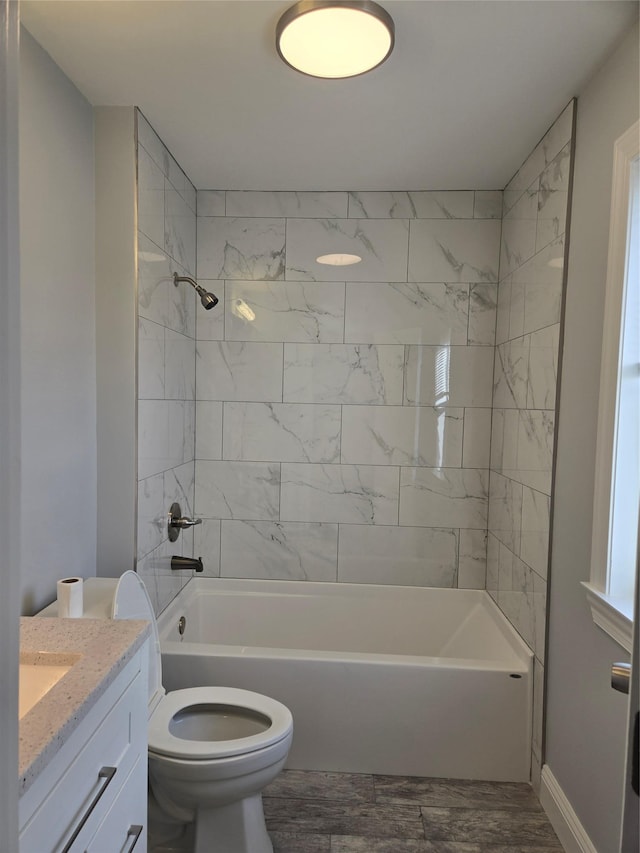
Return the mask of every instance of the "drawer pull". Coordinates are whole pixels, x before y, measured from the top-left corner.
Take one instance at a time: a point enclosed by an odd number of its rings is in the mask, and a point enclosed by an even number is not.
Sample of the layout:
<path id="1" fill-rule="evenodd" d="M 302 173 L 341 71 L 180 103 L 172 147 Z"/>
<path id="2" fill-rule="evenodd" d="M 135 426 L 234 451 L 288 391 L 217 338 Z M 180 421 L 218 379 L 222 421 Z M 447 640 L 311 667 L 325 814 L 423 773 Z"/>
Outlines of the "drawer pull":
<path id="1" fill-rule="evenodd" d="M 131 853 L 134 849 L 143 830 L 143 825 L 131 825 L 127 833 L 127 838 L 131 837 L 133 839 L 131 845 L 124 853 Z"/>
<path id="2" fill-rule="evenodd" d="M 99 772 L 98 779 L 104 780 L 99 790 L 92 801 L 63 850 L 62 853 L 68 853 L 82 829 L 105 792 L 115 775 L 117 768 L 115 767 L 103 766 Z"/>

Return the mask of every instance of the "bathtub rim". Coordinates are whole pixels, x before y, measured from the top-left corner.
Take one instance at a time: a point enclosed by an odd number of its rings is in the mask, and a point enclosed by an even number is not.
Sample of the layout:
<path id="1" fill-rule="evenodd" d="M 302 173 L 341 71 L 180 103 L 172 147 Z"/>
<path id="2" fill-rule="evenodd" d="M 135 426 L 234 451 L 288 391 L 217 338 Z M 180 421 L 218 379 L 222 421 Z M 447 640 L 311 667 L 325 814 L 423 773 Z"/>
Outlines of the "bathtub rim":
<path id="1" fill-rule="evenodd" d="M 205 577 L 192 578 L 157 618 L 162 653 L 176 655 L 205 655 L 237 657 L 257 659 L 276 657 L 281 660 L 325 662 L 339 660 L 347 663 L 410 666 L 426 669 L 448 667 L 454 669 L 466 669 L 500 671 L 523 676 L 531 676 L 534 654 L 486 590 L 370 584 Z M 428 594 L 464 596 L 485 608 L 500 631 L 513 656 L 513 660 L 498 660 L 494 658 L 464 658 L 444 656 L 409 655 L 314 649 L 295 649 L 276 647 L 202 643 L 188 641 L 180 642 L 165 638 L 179 617 L 198 596 L 215 594 L 216 591 L 229 594 L 293 595 L 313 595 L 314 591 L 325 595 L 355 597 L 365 595 L 391 595 L 400 598 L 407 595 Z"/>

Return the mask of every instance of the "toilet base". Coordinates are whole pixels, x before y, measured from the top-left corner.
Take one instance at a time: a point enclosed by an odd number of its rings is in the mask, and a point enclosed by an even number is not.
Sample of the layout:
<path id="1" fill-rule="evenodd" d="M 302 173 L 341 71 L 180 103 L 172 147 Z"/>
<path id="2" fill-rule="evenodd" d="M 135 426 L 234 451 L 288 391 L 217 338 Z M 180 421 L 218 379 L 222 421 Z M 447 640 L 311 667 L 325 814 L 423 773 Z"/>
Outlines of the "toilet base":
<path id="1" fill-rule="evenodd" d="M 148 798 L 148 822 L 147 837 L 148 853 L 193 853 L 194 845 L 194 823 L 181 821 L 173 818 L 160 808 L 158 803 L 150 788 Z"/>
<path id="2" fill-rule="evenodd" d="M 273 847 L 267 832 L 264 818 L 261 794 L 256 794 L 218 808 L 198 809 L 195 824 L 195 840 L 194 853 L 273 853 Z"/>

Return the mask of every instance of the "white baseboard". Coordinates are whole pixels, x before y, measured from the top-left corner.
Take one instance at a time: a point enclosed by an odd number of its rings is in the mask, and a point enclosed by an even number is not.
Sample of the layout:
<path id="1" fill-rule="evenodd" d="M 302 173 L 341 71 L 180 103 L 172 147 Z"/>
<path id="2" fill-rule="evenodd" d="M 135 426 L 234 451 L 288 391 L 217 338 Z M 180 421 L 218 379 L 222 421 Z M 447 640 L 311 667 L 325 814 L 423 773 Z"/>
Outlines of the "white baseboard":
<path id="1" fill-rule="evenodd" d="M 540 801 L 566 853 L 598 853 L 550 768 L 545 764 L 542 769 L 541 780 Z"/>

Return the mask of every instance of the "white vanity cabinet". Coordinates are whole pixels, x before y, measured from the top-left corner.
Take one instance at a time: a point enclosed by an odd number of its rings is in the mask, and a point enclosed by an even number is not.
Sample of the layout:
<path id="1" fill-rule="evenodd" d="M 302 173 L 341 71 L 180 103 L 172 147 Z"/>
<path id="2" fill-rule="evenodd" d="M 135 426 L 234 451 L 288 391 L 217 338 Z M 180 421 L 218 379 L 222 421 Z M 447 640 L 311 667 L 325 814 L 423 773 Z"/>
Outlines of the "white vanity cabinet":
<path id="1" fill-rule="evenodd" d="M 147 853 L 147 795 L 148 655 L 147 640 L 107 687 L 20 799 L 20 853 Z"/>

